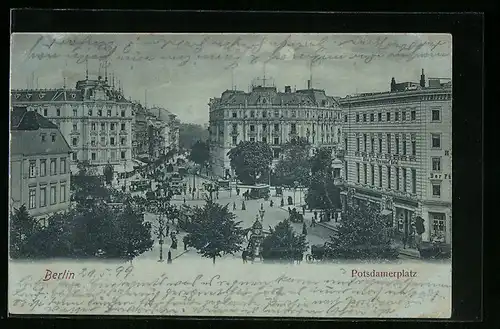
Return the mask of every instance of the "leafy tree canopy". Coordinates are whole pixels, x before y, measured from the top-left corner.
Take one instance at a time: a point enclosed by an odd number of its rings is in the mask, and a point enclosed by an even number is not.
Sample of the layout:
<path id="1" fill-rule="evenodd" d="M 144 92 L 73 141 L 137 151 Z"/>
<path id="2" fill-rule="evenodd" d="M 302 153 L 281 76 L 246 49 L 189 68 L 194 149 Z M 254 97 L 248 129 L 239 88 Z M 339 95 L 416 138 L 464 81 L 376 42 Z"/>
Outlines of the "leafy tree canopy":
<path id="1" fill-rule="evenodd" d="M 201 166 L 202 165 L 206 164 L 209 160 L 210 155 L 209 152 L 209 147 L 207 143 L 202 141 L 197 141 L 192 147 L 189 155 L 189 159 L 197 164 Z"/>
<path id="2" fill-rule="evenodd" d="M 207 140 L 209 136 L 208 130 L 201 125 L 186 123 L 181 123 L 179 129 L 179 148 L 188 150 L 191 149 L 194 144 L 198 141 L 202 141 L 203 142 Z"/>
<path id="3" fill-rule="evenodd" d="M 283 157 L 277 164 L 274 173 L 275 171 L 276 184 L 284 186 L 293 187 L 297 181 L 300 186 L 307 186 L 309 182 L 311 167 L 311 163 L 309 158 L 310 148 L 310 143 L 304 138 L 298 138 L 286 143 L 283 148 Z"/>
<path id="4" fill-rule="evenodd" d="M 309 187 L 307 191 L 305 200 L 310 209 L 337 209 L 341 208 L 340 192 L 340 188 L 334 184 L 334 180 L 332 175 L 319 171 L 314 174 L 311 179 Z"/>
<path id="5" fill-rule="evenodd" d="M 323 172 L 331 175 L 332 168 L 331 170 L 332 156 L 332 149 L 327 147 L 321 147 L 323 148 L 317 149 L 311 160 L 311 171 L 313 175 L 319 172 Z"/>
<path id="6" fill-rule="evenodd" d="M 391 233 L 392 229 L 385 217 L 381 215 L 378 205 L 366 204 L 359 206 L 348 207 L 339 225 L 337 234 L 331 237 L 331 242 L 327 244 L 334 257 L 355 259 L 372 258 L 393 258 L 397 257 L 397 249 L 392 246 Z"/>
<path id="7" fill-rule="evenodd" d="M 216 257 L 221 257 L 225 254 L 233 254 L 241 249 L 241 245 L 243 241 L 244 232 L 240 225 L 242 222 L 235 222 L 235 215 L 228 210 L 228 205 L 224 206 L 207 199 L 205 206 L 192 208 L 191 220 L 188 226 L 188 234 L 186 238 L 187 243 L 196 249 L 204 257 L 211 258 L 214 264 Z"/>
<path id="8" fill-rule="evenodd" d="M 230 163 L 238 178 L 242 183 L 252 185 L 259 182 L 264 182 L 269 171 L 270 166 L 272 162 L 272 151 L 270 147 L 267 143 L 259 142 L 241 141 L 235 148 L 231 149 L 228 153 L 230 159 Z"/>
<path id="9" fill-rule="evenodd" d="M 264 259 L 279 259 L 292 261 L 296 259 L 298 255 L 302 256 L 309 246 L 304 235 L 298 234 L 294 231 L 288 219 L 276 224 L 274 228 L 270 228 L 270 234 L 265 237 L 262 243 L 262 255 Z"/>

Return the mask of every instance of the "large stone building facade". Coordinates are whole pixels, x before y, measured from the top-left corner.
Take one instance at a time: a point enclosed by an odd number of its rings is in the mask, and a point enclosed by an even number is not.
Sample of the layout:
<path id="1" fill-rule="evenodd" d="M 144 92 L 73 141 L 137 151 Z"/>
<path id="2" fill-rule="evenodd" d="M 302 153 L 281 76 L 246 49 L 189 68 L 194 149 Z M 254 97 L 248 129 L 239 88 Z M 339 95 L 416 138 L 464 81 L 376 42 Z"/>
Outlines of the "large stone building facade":
<path id="1" fill-rule="evenodd" d="M 420 83 L 396 83 L 393 77 L 390 92 L 373 93 L 348 96 L 340 100 L 342 108 L 343 125 L 342 144 L 343 166 L 342 175 L 345 182 L 344 205 L 351 200 L 362 200 L 379 204 L 384 213 L 392 217 L 393 224 L 404 237 L 410 235 L 417 216 L 424 219 L 425 232 L 422 236 L 423 241 L 440 240 L 451 244 L 452 212 L 452 102 L 451 81 L 445 83 L 435 79 L 430 79 L 427 85 L 423 71 Z"/>
<path id="2" fill-rule="evenodd" d="M 274 164 L 279 160 L 283 144 L 294 138 L 303 137 L 307 139 L 314 148 L 325 146 L 335 147 L 340 143 L 341 129 L 341 110 L 337 99 L 327 95 L 324 90 L 311 88 L 310 80 L 307 89 L 292 91 L 290 86 L 285 86 L 284 91 L 278 91 L 275 86 L 267 86 L 264 81 L 254 80 L 250 91 L 246 92 L 238 90 L 226 90 L 220 97 L 210 99 L 209 106 L 209 138 L 212 170 L 214 174 L 223 177 L 233 174 L 227 153 L 241 141 L 258 141 L 268 143 L 273 151 Z"/>
<path id="3" fill-rule="evenodd" d="M 71 149 L 56 125 L 36 112 L 18 107 L 11 112 L 10 176 L 9 200 L 11 211 L 25 205 L 29 213 L 44 224 L 43 220 L 55 212 L 68 210 L 70 205 L 70 172 L 69 168 Z"/>
<path id="4" fill-rule="evenodd" d="M 180 122 L 173 113 L 163 108 L 155 107 L 147 109 L 140 104 L 136 103 L 134 105 L 133 133 L 134 139 L 132 147 L 133 153 L 133 157 L 142 160 L 155 160 L 171 151 L 178 149 L 179 145 L 179 134 Z"/>
<path id="5" fill-rule="evenodd" d="M 110 84 L 107 79 L 100 76 L 96 79 L 91 79 L 87 76 L 85 80 L 78 81 L 75 89 L 27 89 L 11 91 L 11 99 L 13 106 L 26 106 L 28 110 L 37 112 L 56 124 L 65 138 L 70 144 L 72 151 L 71 170 L 76 171 L 76 161 L 87 160 L 101 171 L 107 163 L 113 164 L 116 172 L 133 171 L 132 154 L 132 123 L 133 115 L 131 102 L 125 98 L 122 89 L 114 89 L 114 83 Z"/>

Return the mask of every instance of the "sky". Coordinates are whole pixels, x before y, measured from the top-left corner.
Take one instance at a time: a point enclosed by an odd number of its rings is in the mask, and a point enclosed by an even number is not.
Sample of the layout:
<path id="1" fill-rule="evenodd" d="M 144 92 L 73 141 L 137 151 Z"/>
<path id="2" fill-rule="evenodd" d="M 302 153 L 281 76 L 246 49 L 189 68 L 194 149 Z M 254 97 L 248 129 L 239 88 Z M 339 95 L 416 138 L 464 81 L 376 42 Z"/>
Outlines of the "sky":
<path id="1" fill-rule="evenodd" d="M 451 35 L 443 34 L 93 34 L 18 34 L 11 35 L 11 89 L 21 89 L 30 86 L 49 89 L 66 86 L 73 88 L 78 80 L 84 80 L 88 68 L 89 78 L 96 78 L 99 73 L 104 76 L 106 68 L 110 82 L 115 75 L 115 86 L 121 85 L 126 96 L 149 106 L 161 106 L 176 114 L 182 122 L 205 124 L 208 120 L 208 103 L 210 98 L 218 97 L 226 90 L 235 88 L 239 90 L 248 91 L 253 79 L 260 77 L 271 78 L 278 90 L 283 91 L 285 84 L 298 89 L 304 89 L 312 76 L 312 87 L 325 90 L 328 95 L 342 97 L 351 94 L 365 92 L 388 91 L 392 76 L 399 82 L 411 81 L 418 82 L 423 68 L 427 77 L 452 78 L 452 60 Z"/>

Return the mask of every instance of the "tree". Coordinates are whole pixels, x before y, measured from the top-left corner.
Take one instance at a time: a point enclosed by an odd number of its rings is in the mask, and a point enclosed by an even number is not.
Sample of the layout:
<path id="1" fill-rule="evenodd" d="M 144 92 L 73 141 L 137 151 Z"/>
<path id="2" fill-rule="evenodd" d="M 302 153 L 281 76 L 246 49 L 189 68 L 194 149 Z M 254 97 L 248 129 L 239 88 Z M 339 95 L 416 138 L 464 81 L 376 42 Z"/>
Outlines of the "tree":
<path id="1" fill-rule="evenodd" d="M 305 201 L 309 208 L 310 209 L 333 209 L 333 210 L 341 208 L 340 192 L 340 188 L 334 184 L 334 180 L 332 175 L 321 171 L 317 171 L 311 179 L 309 187 L 306 193 Z"/>
<path id="2" fill-rule="evenodd" d="M 38 230 L 32 238 L 31 244 L 38 251 L 36 254 L 36 258 L 63 258 L 72 257 L 71 224 L 71 219 L 76 214 L 72 211 L 65 213 L 55 213 L 47 219 L 48 224 L 46 228 Z"/>
<path id="3" fill-rule="evenodd" d="M 112 165 L 108 163 L 104 168 L 103 172 L 105 179 L 107 185 L 111 185 L 114 175 L 114 169 Z"/>
<path id="4" fill-rule="evenodd" d="M 72 251 L 73 255 L 79 258 L 92 257 L 97 257 L 111 259 L 122 259 L 129 260 L 144 252 L 152 247 L 151 230 L 150 224 L 145 222 L 142 214 L 128 205 L 122 210 L 112 210 L 104 205 L 94 207 L 81 213 L 73 218 L 72 231 L 71 230 Z"/>
<path id="5" fill-rule="evenodd" d="M 332 152 L 331 148 L 323 147 L 315 151 L 315 153 L 311 159 L 311 171 L 312 175 L 317 174 L 315 173 L 322 172 L 328 174 L 332 171 L 331 165 L 332 159 Z"/>
<path id="6" fill-rule="evenodd" d="M 122 259 L 131 260 L 148 250 L 152 249 L 154 241 L 151 237 L 151 224 L 144 221 L 143 215 L 132 208 L 127 206 L 121 215 L 117 219 L 118 228 L 117 237 L 117 244 L 118 248 L 113 248 L 113 250 L 119 251 L 114 255 L 110 255 Z"/>
<path id="7" fill-rule="evenodd" d="M 283 157 L 277 164 L 274 172 L 275 172 L 276 183 L 281 186 L 294 187 L 294 182 L 298 182 L 302 186 L 307 186 L 309 182 L 309 178 L 311 169 L 311 163 L 309 157 L 310 145 L 306 138 L 299 138 L 297 139 L 292 139 L 292 141 L 285 144 L 283 148 Z"/>
<path id="8" fill-rule="evenodd" d="M 15 209 L 14 212 L 10 214 L 10 234 L 9 238 L 10 242 L 10 256 L 13 258 L 22 258 L 29 257 L 35 249 L 29 247 L 33 237 L 40 228 L 34 218 L 29 213 L 25 205 L 22 205 L 19 209 Z"/>
<path id="9" fill-rule="evenodd" d="M 388 225 L 385 217 L 381 214 L 378 206 L 370 204 L 363 204 L 359 206 L 348 207 L 346 212 L 341 221 L 336 235 L 331 236 L 331 240 L 327 245 L 328 252 L 333 258 L 354 259 L 375 259 L 379 258 L 386 259 L 393 259 L 397 257 L 398 253 L 397 249 L 392 244 L 391 236 L 392 228 Z"/>
<path id="10" fill-rule="evenodd" d="M 87 161 L 82 161 L 77 164 L 78 171 L 76 175 L 72 175 L 71 180 L 72 199 L 77 202 L 77 206 L 84 209 L 91 207 L 95 204 L 108 199 L 109 197 L 109 192 L 105 187 L 101 178 L 97 174 Z"/>
<path id="11" fill-rule="evenodd" d="M 269 172 L 272 161 L 272 151 L 270 147 L 267 143 L 257 142 L 241 141 L 235 148 L 231 149 L 228 153 L 230 159 L 230 163 L 238 178 L 242 183 L 252 185 L 259 182 L 263 182 Z"/>
<path id="12" fill-rule="evenodd" d="M 299 255 L 301 260 L 304 252 L 307 250 L 308 246 L 305 235 L 297 234 L 293 229 L 288 219 L 287 219 L 277 224 L 274 229 L 270 227 L 270 234 L 265 237 L 262 243 L 262 256 L 264 259 L 275 260 L 283 260 L 292 261 L 297 259 Z"/>
<path id="13" fill-rule="evenodd" d="M 241 244 L 243 243 L 244 231 L 240 226 L 240 222 L 235 222 L 235 215 L 228 210 L 228 205 L 224 206 L 218 204 L 207 198 L 205 206 L 193 208 L 193 213 L 188 228 L 188 234 L 186 240 L 187 243 L 194 248 L 204 257 L 211 258 L 215 265 L 216 257 L 220 257 L 225 254 L 233 254 L 241 249 Z"/>
<path id="14" fill-rule="evenodd" d="M 208 130 L 200 125 L 187 123 L 181 123 L 179 129 L 179 148 L 188 150 L 191 149 L 194 144 L 198 141 L 202 141 L 203 142 L 207 140 L 209 136 Z"/>
<path id="15" fill-rule="evenodd" d="M 207 163 L 208 163 L 210 155 L 209 152 L 209 147 L 207 143 L 201 141 L 197 141 L 192 147 L 189 156 L 189 160 L 190 160 L 197 164 L 201 166 L 203 166 Z"/>

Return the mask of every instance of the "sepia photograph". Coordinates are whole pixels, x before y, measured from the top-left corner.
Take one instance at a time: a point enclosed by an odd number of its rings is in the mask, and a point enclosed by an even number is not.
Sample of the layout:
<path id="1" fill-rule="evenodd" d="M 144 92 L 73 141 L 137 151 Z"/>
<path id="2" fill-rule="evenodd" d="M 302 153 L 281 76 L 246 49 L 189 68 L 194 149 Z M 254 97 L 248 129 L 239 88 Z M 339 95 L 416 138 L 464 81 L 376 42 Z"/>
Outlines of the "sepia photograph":
<path id="1" fill-rule="evenodd" d="M 309 34 L 301 33 L 287 34 L 113 34 L 15 33 L 11 35 L 9 191 L 9 313 L 39 315 L 108 315 L 321 318 L 451 318 L 452 261 L 452 34 Z"/>

